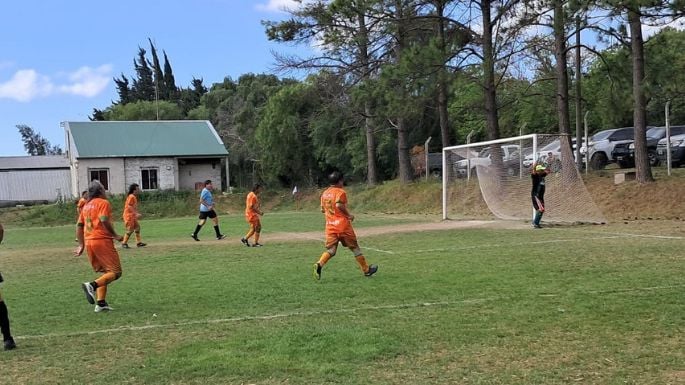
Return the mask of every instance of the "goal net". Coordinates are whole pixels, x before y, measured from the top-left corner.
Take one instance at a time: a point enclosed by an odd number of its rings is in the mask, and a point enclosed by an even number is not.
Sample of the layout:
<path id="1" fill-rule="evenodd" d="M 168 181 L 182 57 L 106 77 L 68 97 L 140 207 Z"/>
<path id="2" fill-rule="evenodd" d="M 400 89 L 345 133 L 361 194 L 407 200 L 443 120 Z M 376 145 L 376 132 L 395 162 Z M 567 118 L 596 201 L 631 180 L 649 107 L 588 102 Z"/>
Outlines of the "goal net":
<path id="1" fill-rule="evenodd" d="M 575 164 L 573 147 L 576 143 L 567 135 L 551 135 L 532 134 L 515 137 L 443 148 L 443 219 L 463 217 L 470 211 L 468 207 L 483 202 L 497 218 L 509 220 L 531 220 L 533 215 L 531 196 L 532 183 L 530 173 L 531 166 L 536 162 L 548 162 L 551 171 L 545 179 L 545 213 L 542 222 L 575 223 L 605 223 L 606 220 L 590 195 Z M 479 190 L 480 196 L 472 193 Z"/>

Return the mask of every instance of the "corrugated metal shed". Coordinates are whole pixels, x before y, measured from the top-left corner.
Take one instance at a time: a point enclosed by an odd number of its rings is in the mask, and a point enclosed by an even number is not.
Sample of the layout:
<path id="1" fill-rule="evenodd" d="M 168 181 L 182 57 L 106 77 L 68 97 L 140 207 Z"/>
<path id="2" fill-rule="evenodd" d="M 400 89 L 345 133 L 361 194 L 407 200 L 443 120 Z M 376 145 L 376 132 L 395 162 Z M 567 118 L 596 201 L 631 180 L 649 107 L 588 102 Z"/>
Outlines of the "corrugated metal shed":
<path id="1" fill-rule="evenodd" d="M 98 121 L 94 122 L 65 122 L 67 129 L 71 134 L 77 151 L 76 158 L 82 158 L 141 157 L 162 156 L 224 156 L 228 155 L 226 148 L 210 122 L 206 121 Z"/>
<path id="2" fill-rule="evenodd" d="M 52 155 L 50 156 L 22 156 L 0 157 L 0 170 L 4 171 L 13 170 L 40 169 L 69 169 L 69 163 L 68 158 L 64 155 Z"/>
<path id="3" fill-rule="evenodd" d="M 15 201 L 19 202 L 32 201 L 54 201 L 71 196 L 70 172 L 68 159 L 64 156 L 22 156 L 20 157 L 0 157 L 0 201 Z"/>

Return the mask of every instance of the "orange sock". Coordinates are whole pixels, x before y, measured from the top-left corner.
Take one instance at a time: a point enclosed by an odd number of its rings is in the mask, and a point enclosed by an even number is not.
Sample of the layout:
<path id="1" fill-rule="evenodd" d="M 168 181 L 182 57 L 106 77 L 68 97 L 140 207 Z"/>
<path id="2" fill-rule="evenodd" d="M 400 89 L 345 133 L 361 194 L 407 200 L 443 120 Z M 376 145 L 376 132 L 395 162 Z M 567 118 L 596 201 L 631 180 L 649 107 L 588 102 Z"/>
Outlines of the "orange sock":
<path id="1" fill-rule="evenodd" d="M 254 235 L 255 233 L 253 228 L 251 227 L 247 234 L 245 235 L 244 239 L 248 239 Z"/>
<path id="2" fill-rule="evenodd" d="M 362 271 L 362 272 L 367 273 L 369 268 L 365 258 L 363 255 L 360 255 L 355 257 Z"/>
<path id="3" fill-rule="evenodd" d="M 112 282 L 116 279 L 116 274 L 112 272 L 106 272 L 97 279 L 95 281 L 97 285 L 96 294 L 96 298 L 99 302 L 99 300 L 104 300 L 106 296 L 107 289 L 107 285 Z"/>
<path id="4" fill-rule="evenodd" d="M 332 256 L 328 251 L 324 251 L 326 252 L 323 252 L 319 259 L 318 264 L 323 267 L 332 257 Z"/>
<path id="5" fill-rule="evenodd" d="M 99 286 L 101 285 L 97 284 L 99 285 L 96 290 L 96 300 L 98 301 L 105 300 L 107 291 L 107 286 L 105 285 Z"/>
<path id="6" fill-rule="evenodd" d="M 129 239 L 131 234 L 127 232 L 127 234 L 126 232 L 123 238 L 122 243 L 125 244 L 127 243 Z"/>

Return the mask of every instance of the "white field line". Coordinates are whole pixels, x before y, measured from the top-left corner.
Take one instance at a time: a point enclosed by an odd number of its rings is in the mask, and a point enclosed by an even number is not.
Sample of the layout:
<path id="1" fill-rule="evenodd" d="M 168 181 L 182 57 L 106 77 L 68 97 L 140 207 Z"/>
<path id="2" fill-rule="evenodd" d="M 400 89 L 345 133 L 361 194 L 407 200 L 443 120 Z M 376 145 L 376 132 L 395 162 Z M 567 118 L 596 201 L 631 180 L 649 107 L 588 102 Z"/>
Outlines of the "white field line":
<path id="1" fill-rule="evenodd" d="M 685 237 L 677 235 L 662 235 L 644 234 L 622 233 L 605 233 L 609 235 L 613 235 L 630 238 L 645 238 L 668 239 L 685 239 Z M 586 234 L 591 231 L 587 230 L 573 229 L 568 229 L 569 232 L 582 233 Z"/>
<path id="2" fill-rule="evenodd" d="M 501 243 L 503 244 L 493 243 L 483 244 L 471 246 L 453 247 L 427 249 L 411 251 L 413 253 L 422 253 L 446 251 L 467 250 L 483 248 L 495 248 L 502 247 L 521 246 L 541 244 L 572 242 L 592 240 L 613 239 L 622 238 L 618 235 L 609 235 L 609 236 L 574 238 L 556 239 L 537 241 L 513 243 Z"/>
<path id="3" fill-rule="evenodd" d="M 197 320 L 165 324 L 152 324 L 136 326 L 124 326 L 116 328 L 104 329 L 70 333 L 54 333 L 20 336 L 14 337 L 21 340 L 40 339 L 62 337 L 73 337 L 104 334 L 120 332 L 141 331 L 146 330 L 175 328 L 187 326 L 245 322 L 246 321 L 266 321 L 271 320 L 325 315 L 388 310 L 420 308 L 427 307 L 445 307 L 449 306 L 479 304 L 486 302 L 511 298 L 507 296 L 498 296 L 494 297 L 469 299 L 454 301 L 421 302 L 379 306 L 372 306 L 326 310 L 279 313 L 270 315 L 252 316 L 241 316 L 226 318 Z M 608 290 L 581 291 L 574 293 L 567 291 L 565 295 L 572 294 L 619 294 L 631 292 L 666 290 L 685 287 L 685 284 L 678 285 L 628 288 L 620 288 Z M 541 293 L 538 297 L 557 297 L 559 294 Z"/>
<path id="4" fill-rule="evenodd" d="M 14 337 L 18 339 L 37 339 L 59 337 L 70 337 L 103 334 L 108 333 L 182 327 L 186 326 L 231 323 L 235 323 L 247 321 L 266 321 L 276 319 L 315 316 L 331 314 L 338 314 L 385 310 L 405 309 L 427 307 L 437 307 L 452 306 L 462 304 L 477 304 L 498 299 L 501 297 L 494 297 L 490 298 L 468 299 L 457 301 L 421 302 L 379 306 L 372 306 L 353 308 L 346 308 L 331 310 L 324 310 L 297 312 L 291 312 L 257 316 L 241 316 L 226 318 L 197 320 L 165 324 L 152 324 L 137 326 L 123 326 L 118 328 L 104 329 L 70 333 L 52 333 L 35 335 L 19 336 Z"/>
<path id="5" fill-rule="evenodd" d="M 396 254 L 395 252 L 391 251 L 374 248 L 367 246 L 362 246 L 361 248 L 362 250 L 366 249 L 382 253 L 389 254 L 393 255 Z"/>

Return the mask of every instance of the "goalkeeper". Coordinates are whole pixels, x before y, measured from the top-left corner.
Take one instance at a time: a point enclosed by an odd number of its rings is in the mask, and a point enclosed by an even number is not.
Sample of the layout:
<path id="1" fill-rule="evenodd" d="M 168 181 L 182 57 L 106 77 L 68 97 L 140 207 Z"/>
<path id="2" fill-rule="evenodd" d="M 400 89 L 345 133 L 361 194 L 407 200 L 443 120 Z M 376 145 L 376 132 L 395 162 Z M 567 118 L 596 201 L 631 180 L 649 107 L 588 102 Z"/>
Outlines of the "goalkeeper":
<path id="1" fill-rule="evenodd" d="M 532 183 L 531 198 L 533 207 L 535 211 L 533 222 L 533 228 L 541 228 L 540 222 L 545 209 L 544 205 L 545 183 L 545 178 L 551 171 L 548 163 L 544 160 L 539 162 L 534 163 L 531 170 L 531 177 Z M 548 156 L 549 160 L 553 157 L 551 153 Z"/>

